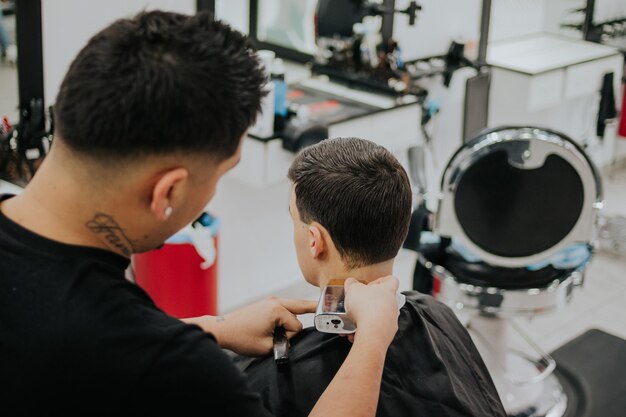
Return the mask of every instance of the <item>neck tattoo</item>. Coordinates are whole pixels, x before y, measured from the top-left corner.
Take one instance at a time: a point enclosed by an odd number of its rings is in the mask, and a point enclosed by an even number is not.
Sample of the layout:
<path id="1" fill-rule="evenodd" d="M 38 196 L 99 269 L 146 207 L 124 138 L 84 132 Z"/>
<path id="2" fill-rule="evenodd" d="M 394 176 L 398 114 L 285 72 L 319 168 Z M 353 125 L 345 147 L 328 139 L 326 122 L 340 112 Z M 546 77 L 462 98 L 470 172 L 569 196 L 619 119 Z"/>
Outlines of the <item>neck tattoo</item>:
<path id="1" fill-rule="evenodd" d="M 86 225 L 99 239 L 105 242 L 108 246 L 116 251 L 121 252 L 125 257 L 130 257 L 134 250 L 131 240 L 127 237 L 122 228 L 112 216 L 102 213 L 96 213 L 93 219 L 87 222 Z"/>

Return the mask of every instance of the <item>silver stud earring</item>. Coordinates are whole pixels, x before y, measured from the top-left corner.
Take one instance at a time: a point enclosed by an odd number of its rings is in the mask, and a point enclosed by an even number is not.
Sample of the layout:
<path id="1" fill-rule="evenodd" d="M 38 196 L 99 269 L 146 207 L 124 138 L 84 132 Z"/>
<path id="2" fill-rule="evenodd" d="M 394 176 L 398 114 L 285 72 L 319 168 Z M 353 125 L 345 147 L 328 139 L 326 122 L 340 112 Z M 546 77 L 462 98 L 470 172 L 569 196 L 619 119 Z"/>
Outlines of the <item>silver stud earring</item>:
<path id="1" fill-rule="evenodd" d="M 172 207 L 167 207 L 164 212 L 165 218 L 168 219 L 171 215 L 173 210 Z"/>

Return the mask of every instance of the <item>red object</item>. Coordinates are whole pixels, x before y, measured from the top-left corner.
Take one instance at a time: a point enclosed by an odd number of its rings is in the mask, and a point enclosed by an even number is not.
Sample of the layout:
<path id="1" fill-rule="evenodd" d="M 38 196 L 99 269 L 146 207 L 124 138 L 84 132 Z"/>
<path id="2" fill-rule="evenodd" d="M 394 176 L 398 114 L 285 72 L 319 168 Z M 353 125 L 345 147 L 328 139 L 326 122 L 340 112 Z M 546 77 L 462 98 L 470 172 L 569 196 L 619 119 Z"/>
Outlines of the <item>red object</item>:
<path id="1" fill-rule="evenodd" d="M 202 259 L 192 244 L 188 243 L 181 244 L 166 244 L 160 249 L 140 254 L 133 255 L 133 265 L 135 282 L 145 290 L 159 307 L 169 314 L 178 318 L 185 318 L 206 315 L 217 315 L 218 310 L 217 301 L 217 256 L 214 264 L 207 269 L 201 269 Z M 217 249 L 218 239 L 215 235 L 215 244 Z"/>
<path id="2" fill-rule="evenodd" d="M 7 116 L 4 116 L 3 119 L 3 124 L 4 128 L 7 133 L 10 132 L 11 128 L 11 125 L 9 121 Z"/>
<path id="3" fill-rule="evenodd" d="M 300 98 L 304 96 L 304 92 L 300 90 L 289 90 L 287 94 L 287 100 L 294 100 Z"/>
<path id="4" fill-rule="evenodd" d="M 435 298 L 436 298 L 440 295 L 441 289 L 441 285 L 442 283 L 440 278 L 438 277 L 433 276 L 432 289 L 431 295 Z"/>
<path id="5" fill-rule="evenodd" d="M 339 102 L 335 100 L 328 100 L 324 101 L 310 104 L 308 107 L 311 113 L 321 113 L 335 110 L 341 106 Z"/>
<path id="6" fill-rule="evenodd" d="M 620 123 L 618 129 L 618 135 L 622 137 L 626 138 L 626 80 L 625 78 L 623 85 L 623 96 L 621 108 Z"/>

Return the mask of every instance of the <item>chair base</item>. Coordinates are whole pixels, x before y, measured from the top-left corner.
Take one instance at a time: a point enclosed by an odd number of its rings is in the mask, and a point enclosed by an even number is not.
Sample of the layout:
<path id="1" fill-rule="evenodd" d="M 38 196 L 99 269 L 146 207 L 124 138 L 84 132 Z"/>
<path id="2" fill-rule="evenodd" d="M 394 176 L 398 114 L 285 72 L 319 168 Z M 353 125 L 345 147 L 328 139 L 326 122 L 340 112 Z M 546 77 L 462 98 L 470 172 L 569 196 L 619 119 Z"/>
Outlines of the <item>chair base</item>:
<path id="1" fill-rule="evenodd" d="M 514 290 L 508 290 L 492 287 L 483 287 L 461 282 L 449 271 L 419 255 L 418 260 L 430 273 L 433 278 L 433 296 L 454 310 L 462 323 L 467 327 L 491 375 L 504 407 L 509 417 L 564 417 L 568 411 L 568 400 L 567 391 L 553 372 L 557 363 L 509 319 L 519 317 L 531 317 L 564 307 L 569 303 L 575 289 L 584 282 L 584 268 L 572 271 L 564 272 L 563 276 L 544 287 Z M 513 350 L 508 346 L 519 346 L 522 341 L 533 351 L 533 355 L 526 354 L 524 349 Z M 513 328 L 518 332 L 510 332 Z M 536 361 L 533 356 L 540 358 Z"/>
<path id="2" fill-rule="evenodd" d="M 506 320 L 490 317 L 481 317 L 477 316 L 471 318 L 469 325 L 469 331 L 491 375 L 504 407 L 509 417 L 563 417 L 567 411 L 568 398 L 565 390 L 561 383 L 553 372 L 543 372 L 541 363 L 520 352 L 509 349 L 506 342 L 511 338 Z"/>
<path id="3" fill-rule="evenodd" d="M 551 375 L 541 382 L 539 387 L 533 387 L 533 392 L 526 390 L 522 392 L 519 388 L 515 390 L 507 390 L 500 395 L 514 399 L 511 401 L 502 401 L 508 417 L 564 417 L 567 409 L 568 398 L 561 383 L 555 375 Z"/>
<path id="4" fill-rule="evenodd" d="M 456 309 L 464 308 L 475 311 L 496 315 L 504 318 L 525 316 L 530 317 L 550 311 L 559 309 L 567 305 L 571 299 L 574 289 L 582 285 L 584 281 L 584 268 L 568 272 L 560 279 L 556 279 L 544 287 L 513 290 L 508 290 L 492 287 L 483 287 L 461 282 L 450 272 L 440 265 L 433 264 L 422 255 L 418 254 L 418 262 L 428 270 L 433 278 L 433 296 L 443 302 Z"/>

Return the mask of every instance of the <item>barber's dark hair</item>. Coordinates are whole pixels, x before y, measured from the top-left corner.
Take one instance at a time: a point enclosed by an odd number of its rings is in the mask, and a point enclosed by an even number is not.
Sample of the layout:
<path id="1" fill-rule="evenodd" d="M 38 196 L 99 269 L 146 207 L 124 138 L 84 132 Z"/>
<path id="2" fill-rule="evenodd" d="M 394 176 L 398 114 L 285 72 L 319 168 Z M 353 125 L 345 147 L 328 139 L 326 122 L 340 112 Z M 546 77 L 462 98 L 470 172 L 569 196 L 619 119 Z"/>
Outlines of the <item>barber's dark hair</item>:
<path id="1" fill-rule="evenodd" d="M 142 154 L 164 154 L 174 152 L 200 152 L 209 154 L 221 161 L 235 154 L 241 135 L 254 121 L 259 110 L 266 77 L 248 39 L 207 12 L 190 15 L 159 11 L 140 12 L 134 18 L 118 20 L 92 37 L 73 61 L 62 83 L 54 106 L 56 132 L 71 149 L 95 157 L 130 157 Z"/>
<path id="2" fill-rule="evenodd" d="M 407 235 L 411 214 L 411 186 L 405 170 L 394 156 L 385 148 L 367 140 L 355 138 L 338 138 L 325 140 L 315 145 L 304 148 L 295 158 L 287 175 L 295 184 L 296 206 L 302 221 L 307 224 L 315 220 L 327 229 L 344 262 L 350 268 L 366 266 L 389 260 L 396 256 Z"/>

